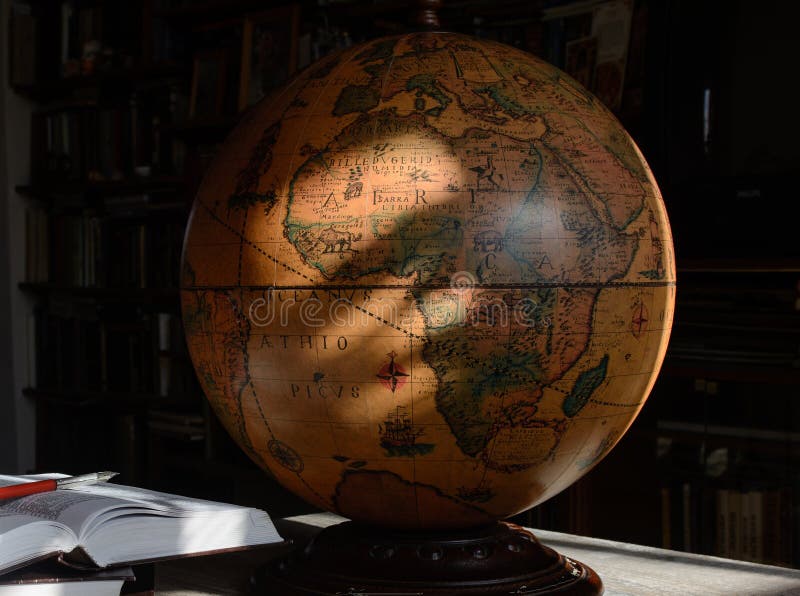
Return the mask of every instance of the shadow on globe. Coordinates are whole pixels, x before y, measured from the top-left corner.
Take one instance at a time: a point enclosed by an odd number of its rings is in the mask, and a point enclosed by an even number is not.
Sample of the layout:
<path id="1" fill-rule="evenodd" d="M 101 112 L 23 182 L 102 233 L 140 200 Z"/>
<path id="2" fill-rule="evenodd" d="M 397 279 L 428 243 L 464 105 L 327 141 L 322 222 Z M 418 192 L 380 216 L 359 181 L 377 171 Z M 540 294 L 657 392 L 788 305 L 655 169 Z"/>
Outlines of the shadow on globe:
<path id="1" fill-rule="evenodd" d="M 653 176 L 635 144 L 613 115 L 569 76 L 533 56 L 502 44 L 449 33 L 419 33 L 375 40 L 322 59 L 250 110 L 219 151 L 196 197 L 184 245 L 181 298 L 188 343 L 198 377 L 218 417 L 244 451 L 290 490 L 317 506 L 374 527 L 425 532 L 485 527 L 536 505 L 574 483 L 612 449 L 640 411 L 662 363 L 671 325 L 675 287 L 674 257 L 666 212 Z"/>

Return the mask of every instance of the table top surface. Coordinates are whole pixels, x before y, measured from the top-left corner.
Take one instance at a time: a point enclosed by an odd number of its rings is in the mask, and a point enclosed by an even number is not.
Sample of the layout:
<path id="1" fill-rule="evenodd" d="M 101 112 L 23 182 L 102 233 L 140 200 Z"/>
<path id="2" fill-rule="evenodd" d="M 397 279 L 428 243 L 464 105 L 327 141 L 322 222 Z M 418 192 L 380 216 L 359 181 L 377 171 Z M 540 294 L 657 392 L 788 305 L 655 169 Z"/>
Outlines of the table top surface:
<path id="1" fill-rule="evenodd" d="M 569 557 L 582 562 L 594 569 L 603 580 L 606 596 L 639 596 L 792 595 L 800 595 L 800 570 L 765 565 L 680 552 L 534 529 L 534 533 L 542 543 Z M 261 564 L 287 552 L 287 547 L 268 547 L 250 551 L 172 561 L 160 564 L 157 570 L 157 594 L 167 596 L 237 596 L 249 594 L 249 582 L 252 571 Z M 335 515 L 323 513 L 276 520 L 276 526 L 283 537 L 301 545 L 321 529 L 346 520 Z"/>

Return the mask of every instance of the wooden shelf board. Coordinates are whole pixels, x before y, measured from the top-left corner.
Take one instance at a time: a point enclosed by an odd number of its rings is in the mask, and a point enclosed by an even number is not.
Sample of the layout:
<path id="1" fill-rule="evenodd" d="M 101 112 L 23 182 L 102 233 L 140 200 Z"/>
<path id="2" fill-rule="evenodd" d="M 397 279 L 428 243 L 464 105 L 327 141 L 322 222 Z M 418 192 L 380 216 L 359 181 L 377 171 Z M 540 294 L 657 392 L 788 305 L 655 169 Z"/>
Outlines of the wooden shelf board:
<path id="1" fill-rule="evenodd" d="M 226 136 L 230 133 L 239 121 L 241 115 L 233 115 L 209 117 L 190 119 L 184 122 L 177 124 L 166 124 L 160 127 L 160 131 L 185 139 L 198 139 L 203 138 L 220 139 Z"/>
<path id="2" fill-rule="evenodd" d="M 244 12 L 263 10 L 266 8 L 265 3 L 261 0 L 200 0 L 180 7 L 154 10 L 152 16 L 167 20 L 177 25 L 190 26 L 206 21 L 219 21 L 223 16 L 234 15 L 239 15 Z"/>
<path id="3" fill-rule="evenodd" d="M 17 285 L 21 291 L 46 295 L 54 294 L 79 298 L 88 298 L 100 300 L 122 302 L 155 303 L 168 302 L 177 304 L 179 297 L 179 288 L 119 288 L 97 287 L 83 287 L 46 283 L 21 282 Z"/>
<path id="4" fill-rule="evenodd" d="M 784 443 L 800 443 L 800 432 L 783 431 L 745 427 L 740 427 L 687 422 L 674 420 L 659 420 L 656 425 L 657 431 L 663 431 L 703 435 L 725 438 L 730 438 L 748 440 L 770 441 Z"/>
<path id="5" fill-rule="evenodd" d="M 768 259 L 721 258 L 695 259 L 677 259 L 677 274 L 686 273 L 692 274 L 697 273 L 800 273 L 800 258 L 777 257 Z"/>
<path id="6" fill-rule="evenodd" d="M 15 186 L 15 191 L 22 196 L 39 199 L 51 199 L 55 196 L 64 196 L 99 195 L 103 196 L 116 195 L 131 195 L 155 191 L 176 192 L 181 190 L 185 182 L 181 177 L 173 176 L 158 176 L 150 178 L 134 178 L 118 180 L 100 181 L 69 181 L 20 185 Z"/>
<path id="7" fill-rule="evenodd" d="M 124 85 L 131 87 L 168 78 L 187 77 L 189 71 L 184 65 L 168 63 L 137 66 L 133 68 L 117 68 L 99 72 L 91 75 L 75 76 L 38 82 L 30 85 L 21 85 L 13 87 L 14 92 L 29 99 L 37 101 L 45 101 L 62 97 L 80 89 L 90 89 L 110 85 Z"/>
<path id="8" fill-rule="evenodd" d="M 789 385 L 800 384 L 800 369 L 774 366 L 696 362 L 668 358 L 662 369 L 661 374 L 665 376 L 700 379 L 781 385 Z"/>
<path id="9" fill-rule="evenodd" d="M 188 397 L 184 396 L 161 396 L 154 394 L 144 393 L 109 391 L 68 391 L 46 390 L 29 387 L 22 390 L 23 395 L 38 400 L 53 404 L 79 408 L 88 406 L 112 409 L 144 411 L 149 408 L 158 407 L 166 407 L 187 404 Z"/>

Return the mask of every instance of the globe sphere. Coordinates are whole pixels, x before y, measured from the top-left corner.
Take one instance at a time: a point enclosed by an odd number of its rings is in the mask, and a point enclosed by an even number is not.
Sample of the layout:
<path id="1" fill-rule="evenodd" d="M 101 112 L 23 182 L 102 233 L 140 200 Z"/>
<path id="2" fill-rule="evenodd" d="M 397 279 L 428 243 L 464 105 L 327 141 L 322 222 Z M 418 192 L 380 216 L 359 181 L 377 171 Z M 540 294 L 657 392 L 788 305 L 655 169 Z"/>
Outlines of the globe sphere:
<path id="1" fill-rule="evenodd" d="M 639 150 L 611 112 L 569 76 L 535 57 L 502 44 L 450 33 L 420 33 L 381 39 L 353 47 L 314 64 L 249 111 L 218 152 L 195 199 L 184 245 L 181 297 L 187 340 L 198 377 L 217 416 L 244 451 L 283 485 L 312 504 L 360 522 L 411 529 L 462 528 L 505 518 L 539 503 L 569 486 L 610 452 L 640 411 L 662 362 L 671 324 L 675 285 L 674 262 L 668 219 L 656 183 Z"/>

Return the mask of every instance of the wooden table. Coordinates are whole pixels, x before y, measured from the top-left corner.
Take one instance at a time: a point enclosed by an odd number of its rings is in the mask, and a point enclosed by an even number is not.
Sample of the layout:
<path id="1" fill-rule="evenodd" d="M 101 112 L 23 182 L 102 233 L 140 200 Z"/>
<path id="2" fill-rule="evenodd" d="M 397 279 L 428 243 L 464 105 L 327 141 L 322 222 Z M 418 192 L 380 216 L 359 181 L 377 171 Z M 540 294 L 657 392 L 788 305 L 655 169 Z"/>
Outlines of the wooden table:
<path id="1" fill-rule="evenodd" d="M 790 569 L 685 553 L 541 530 L 533 530 L 537 537 L 546 545 L 593 568 L 603 580 L 606 596 L 657 596 L 774 595 L 800 595 L 800 570 Z M 160 564 L 156 572 L 157 594 L 167 596 L 228 596 L 249 594 L 249 578 L 254 568 L 287 551 L 273 547 L 240 553 L 193 558 Z M 343 518 L 328 514 L 313 514 L 277 520 L 276 524 L 282 536 L 301 545 L 322 528 L 341 522 Z"/>

